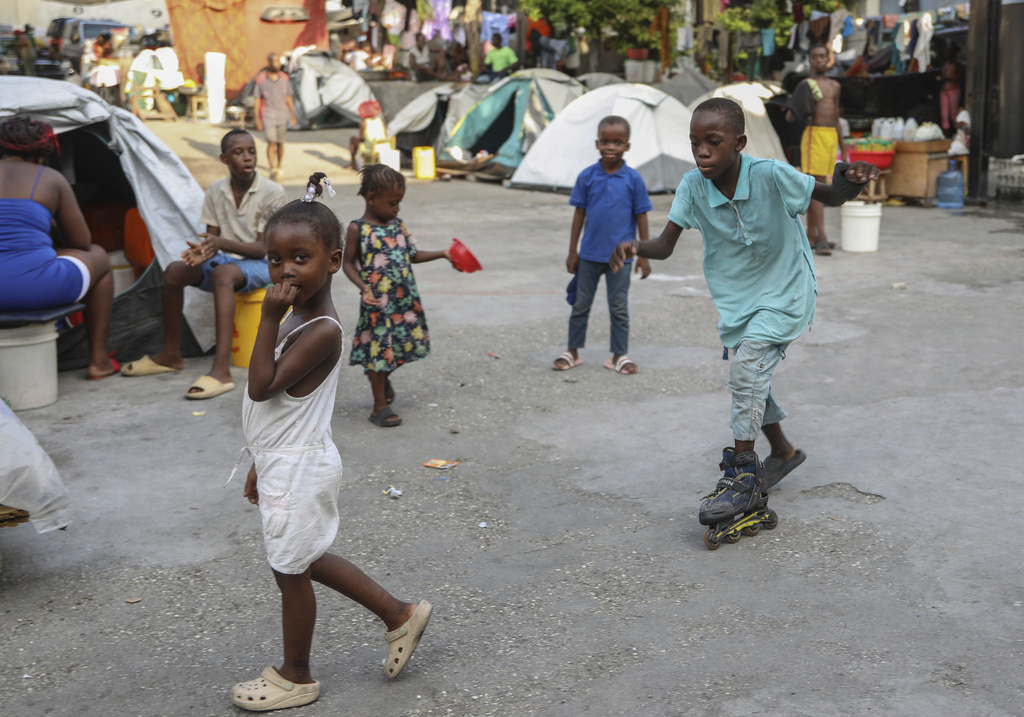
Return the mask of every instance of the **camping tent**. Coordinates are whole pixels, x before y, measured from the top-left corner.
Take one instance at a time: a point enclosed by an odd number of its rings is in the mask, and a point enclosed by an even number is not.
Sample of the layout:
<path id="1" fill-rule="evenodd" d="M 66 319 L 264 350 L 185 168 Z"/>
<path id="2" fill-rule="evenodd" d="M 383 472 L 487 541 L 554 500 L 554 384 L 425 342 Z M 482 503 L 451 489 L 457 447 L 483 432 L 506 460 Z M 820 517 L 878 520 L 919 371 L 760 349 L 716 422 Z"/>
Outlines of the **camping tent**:
<path id="1" fill-rule="evenodd" d="M 398 112 L 388 124 L 389 135 L 397 137 L 398 147 L 433 146 L 439 151 L 458 121 L 481 99 L 488 89 L 487 85 L 468 83 L 452 83 L 434 88 L 420 95 Z"/>
<path id="2" fill-rule="evenodd" d="M 157 261 L 161 267 L 179 259 L 187 240 L 195 238 L 202 229 L 199 223 L 204 193 L 180 159 L 136 117 L 127 111 L 110 106 L 94 93 L 69 83 L 28 77 L 0 77 L 0 117 L 22 114 L 50 123 L 58 134 L 61 147 L 60 168 L 72 185 L 83 211 L 101 202 L 119 202 L 136 206 L 148 229 Z M 206 350 L 214 344 L 212 302 L 209 295 L 193 289 L 186 292 L 185 315 L 201 349 Z M 112 321 L 110 348 L 119 349 L 115 336 L 118 310 L 115 302 L 115 314 Z M 117 357 L 122 360 L 138 358 L 122 350 Z M 159 302 L 158 289 L 154 299 Z"/>
<path id="3" fill-rule="evenodd" d="M 693 101 L 699 97 L 715 90 L 720 85 L 695 69 L 684 67 L 680 72 L 671 78 L 660 83 L 657 87 L 690 108 Z"/>
<path id="4" fill-rule="evenodd" d="M 373 91 L 362 77 L 348 66 L 324 52 L 315 51 L 302 54 L 295 61 L 295 67 L 289 71 L 295 99 L 294 103 L 299 129 L 336 126 L 357 126 L 360 122 L 358 107 L 362 102 L 375 99 Z M 255 74 L 230 104 L 239 107 L 250 107 L 256 78 Z"/>
<path id="5" fill-rule="evenodd" d="M 616 84 L 602 87 L 588 93 L 571 104 L 556 118 L 535 143 L 512 177 L 512 187 L 571 191 L 579 172 L 599 159 L 595 144 L 598 123 L 603 117 L 614 114 L 626 118 L 631 127 L 630 147 L 625 156 L 626 161 L 641 174 L 650 192 L 670 192 L 675 190 L 683 174 L 695 167 L 687 131 L 691 116 L 690 111 L 678 101 L 657 89 L 642 84 Z"/>
<path id="6" fill-rule="evenodd" d="M 779 137 L 767 113 L 765 102 L 771 98 L 783 92 L 781 87 L 772 83 L 752 82 L 744 82 L 722 86 L 696 99 L 690 106 L 691 113 L 699 103 L 712 97 L 724 97 L 735 100 L 744 108 L 747 143 L 744 153 L 750 156 L 788 162 Z"/>
<path id="7" fill-rule="evenodd" d="M 536 68 L 517 72 L 490 86 L 483 97 L 455 126 L 441 153 L 439 165 L 456 167 L 470 162 L 477 153 L 484 149 L 494 158 L 488 162 L 493 172 L 509 174 L 518 166 L 523 157 L 555 116 L 572 101 L 583 95 L 586 88 L 576 80 L 555 70 Z"/>
<path id="8" fill-rule="evenodd" d="M 626 82 L 623 78 L 617 75 L 605 72 L 593 72 L 578 76 L 579 81 L 586 87 L 588 91 L 612 84 L 622 84 Z"/>

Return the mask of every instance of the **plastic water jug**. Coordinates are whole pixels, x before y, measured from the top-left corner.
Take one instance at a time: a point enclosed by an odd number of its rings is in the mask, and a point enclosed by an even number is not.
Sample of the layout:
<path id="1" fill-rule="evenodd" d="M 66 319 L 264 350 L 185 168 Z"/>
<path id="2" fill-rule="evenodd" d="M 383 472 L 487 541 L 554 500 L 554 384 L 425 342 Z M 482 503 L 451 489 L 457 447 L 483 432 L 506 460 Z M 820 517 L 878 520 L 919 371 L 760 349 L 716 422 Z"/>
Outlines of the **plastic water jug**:
<path id="1" fill-rule="evenodd" d="M 913 141 L 918 127 L 916 120 L 912 116 L 905 121 L 903 135 L 903 140 L 908 141 Z"/>
<path id="2" fill-rule="evenodd" d="M 899 141 L 904 139 L 904 129 L 905 125 L 904 121 L 902 117 L 896 119 L 894 124 L 893 129 L 892 139 Z"/>
<path id="3" fill-rule="evenodd" d="M 962 209 L 964 205 L 964 176 L 957 168 L 956 161 L 950 160 L 948 170 L 941 173 L 937 180 L 937 207 L 945 209 Z"/>

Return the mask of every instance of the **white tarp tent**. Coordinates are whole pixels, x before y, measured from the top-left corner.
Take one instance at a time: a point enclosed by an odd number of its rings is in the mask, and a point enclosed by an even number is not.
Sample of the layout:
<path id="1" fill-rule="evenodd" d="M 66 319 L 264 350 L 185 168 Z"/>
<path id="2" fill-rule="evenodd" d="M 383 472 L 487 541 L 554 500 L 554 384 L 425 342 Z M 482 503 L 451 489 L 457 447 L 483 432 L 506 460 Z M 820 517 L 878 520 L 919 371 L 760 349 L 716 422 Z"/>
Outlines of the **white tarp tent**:
<path id="1" fill-rule="evenodd" d="M 691 113 L 683 104 L 657 89 L 641 84 L 613 84 L 588 92 L 565 108 L 542 133 L 519 166 L 511 180 L 513 187 L 571 191 L 579 172 L 600 159 L 595 144 L 599 120 L 608 115 L 623 116 L 631 125 L 630 149 L 625 156 L 627 163 L 641 174 L 650 192 L 673 192 L 684 173 L 695 168 L 688 136 Z"/>
<path id="2" fill-rule="evenodd" d="M 783 92 L 781 87 L 772 83 L 754 82 L 745 82 L 721 86 L 696 99 L 689 107 L 691 112 L 702 102 L 712 97 L 725 97 L 736 101 L 743 107 L 745 118 L 745 132 L 747 136 L 747 143 L 744 153 L 750 156 L 767 159 L 775 159 L 788 163 L 781 141 L 769 117 L 764 103 L 770 98 Z"/>
<path id="3" fill-rule="evenodd" d="M 195 240 L 202 228 L 199 223 L 205 193 L 178 157 L 136 117 L 127 111 L 110 106 L 96 94 L 67 82 L 25 77 L 0 77 L 0 118 L 21 114 L 48 122 L 58 134 L 86 127 L 95 128 L 116 155 L 134 195 L 139 212 L 147 226 L 158 263 L 162 268 L 177 260 L 187 247 L 186 240 Z M 207 351 L 214 343 L 213 307 L 211 295 L 191 288 L 185 298 L 185 316 L 201 348 Z"/>
<path id="4" fill-rule="evenodd" d="M 716 89 L 720 85 L 693 68 L 684 68 L 671 78 L 658 84 L 658 88 L 681 102 L 688 107 L 692 107 L 692 102 L 699 97 Z"/>
<path id="5" fill-rule="evenodd" d="M 605 72 L 593 72 L 580 75 L 576 78 L 585 85 L 588 91 L 612 84 L 622 84 L 627 81 L 617 75 Z"/>

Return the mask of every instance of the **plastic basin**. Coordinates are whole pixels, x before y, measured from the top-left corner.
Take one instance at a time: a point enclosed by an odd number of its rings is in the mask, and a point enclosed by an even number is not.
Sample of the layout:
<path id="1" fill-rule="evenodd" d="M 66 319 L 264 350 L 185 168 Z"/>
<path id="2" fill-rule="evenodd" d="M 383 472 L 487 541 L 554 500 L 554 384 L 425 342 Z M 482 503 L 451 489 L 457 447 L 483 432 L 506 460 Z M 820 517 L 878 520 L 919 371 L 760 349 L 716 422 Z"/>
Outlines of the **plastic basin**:
<path id="1" fill-rule="evenodd" d="M 861 161 L 873 164 L 881 170 L 887 169 L 891 166 L 896 150 L 888 151 L 860 151 L 850 149 L 848 152 L 850 162 L 854 162 Z"/>
<path id="2" fill-rule="evenodd" d="M 453 238 L 450 253 L 453 265 L 459 272 L 471 273 L 482 269 L 481 265 L 477 259 L 468 248 L 458 238 Z"/>

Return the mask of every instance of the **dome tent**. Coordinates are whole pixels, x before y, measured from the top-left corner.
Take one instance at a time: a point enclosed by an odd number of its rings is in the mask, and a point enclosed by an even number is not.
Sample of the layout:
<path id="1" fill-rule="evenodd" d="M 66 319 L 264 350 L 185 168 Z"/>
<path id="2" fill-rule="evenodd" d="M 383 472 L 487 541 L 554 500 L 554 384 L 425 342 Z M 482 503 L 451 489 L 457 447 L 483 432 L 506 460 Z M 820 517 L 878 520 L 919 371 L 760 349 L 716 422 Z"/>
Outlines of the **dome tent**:
<path id="1" fill-rule="evenodd" d="M 389 135 L 396 137 L 399 148 L 404 149 L 419 146 L 433 146 L 437 151 L 441 148 L 458 122 L 482 97 L 488 90 L 487 85 L 459 83 L 452 83 L 428 90 L 403 107 L 388 124 Z"/>
<path id="2" fill-rule="evenodd" d="M 500 175 L 510 174 L 519 164 L 527 152 L 556 115 L 574 100 L 583 95 L 586 88 L 576 80 L 562 73 L 547 69 L 531 69 L 517 72 L 490 86 L 484 96 L 455 126 L 439 157 L 439 166 L 457 168 L 469 166 Z M 486 168 L 472 159 L 482 150 L 486 150 L 489 156 L 485 163 Z"/>
<path id="3" fill-rule="evenodd" d="M 691 116 L 690 111 L 681 103 L 660 90 L 641 84 L 613 84 L 593 90 L 571 104 L 549 126 L 533 146 L 512 177 L 511 187 L 571 191 L 580 172 L 600 159 L 595 144 L 598 124 L 604 116 L 621 115 L 631 124 L 630 148 L 625 155 L 625 161 L 642 175 L 649 192 L 671 192 L 675 190 L 683 174 L 695 168 L 687 130 Z"/>

